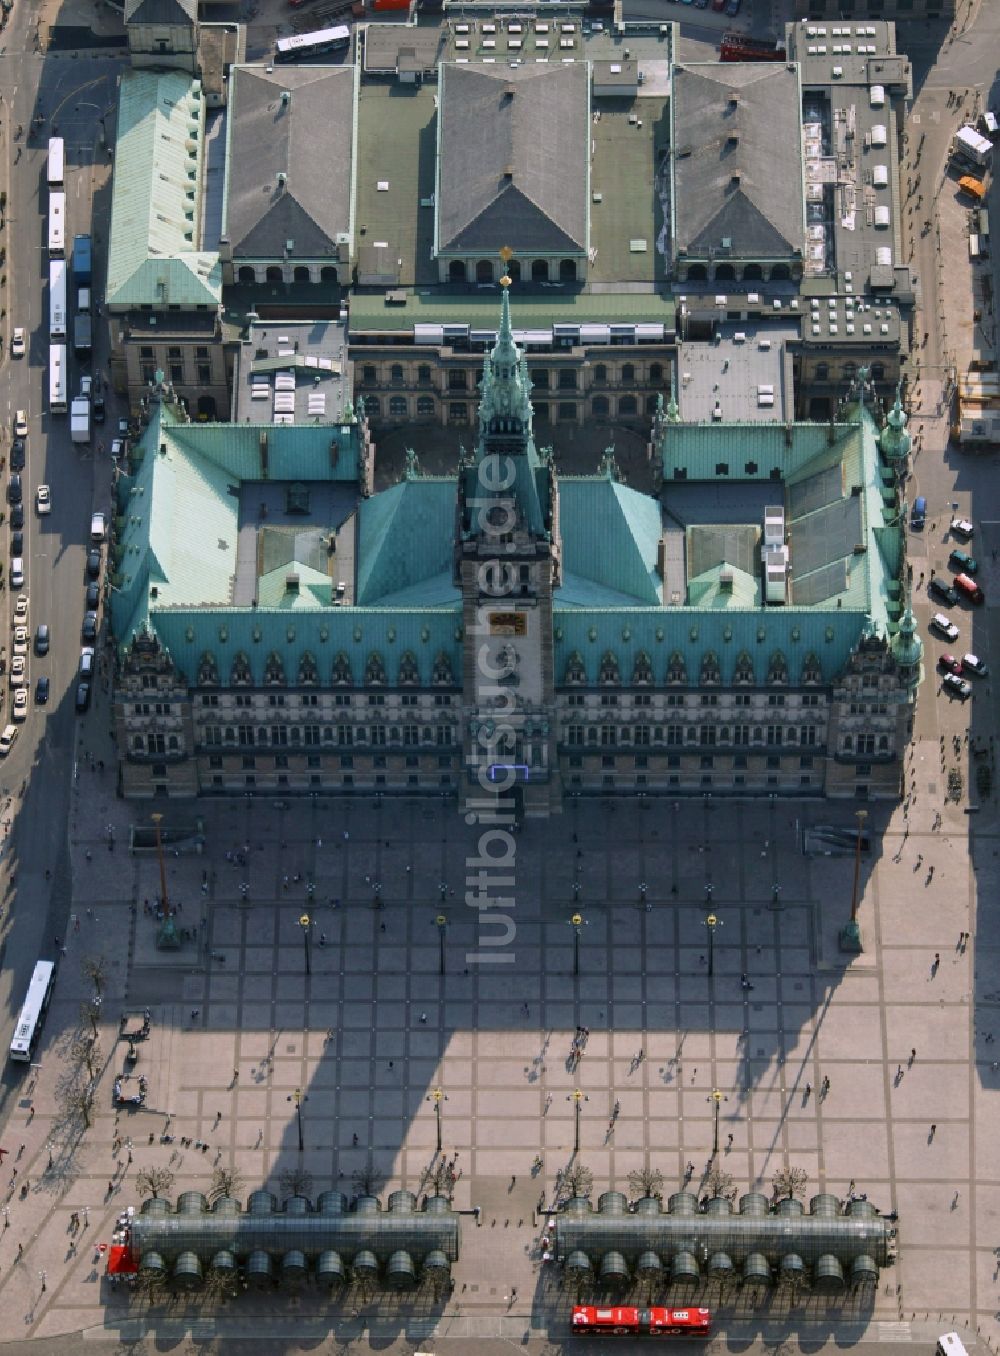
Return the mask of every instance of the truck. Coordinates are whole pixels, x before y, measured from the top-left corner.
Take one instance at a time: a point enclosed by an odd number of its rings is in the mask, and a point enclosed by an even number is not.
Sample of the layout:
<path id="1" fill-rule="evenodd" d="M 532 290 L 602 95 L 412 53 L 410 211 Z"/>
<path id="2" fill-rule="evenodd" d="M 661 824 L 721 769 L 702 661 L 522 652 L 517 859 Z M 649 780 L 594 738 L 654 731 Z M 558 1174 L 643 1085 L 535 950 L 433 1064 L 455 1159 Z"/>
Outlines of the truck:
<path id="1" fill-rule="evenodd" d="M 74 279 L 78 287 L 84 286 L 90 287 L 92 283 L 92 259 L 91 238 L 89 234 L 79 234 L 74 237 L 72 258 Z"/>
<path id="2" fill-rule="evenodd" d="M 972 127 L 967 125 L 958 129 L 952 138 L 951 155 L 954 160 L 971 165 L 978 169 L 985 169 L 989 166 L 992 150 L 992 144 L 989 139 L 978 132 Z"/>
<path id="3" fill-rule="evenodd" d="M 78 313 L 74 319 L 74 352 L 78 355 L 85 355 L 90 353 L 92 348 L 92 323 L 90 315 Z"/>
<path id="4" fill-rule="evenodd" d="M 71 442 L 82 444 L 91 442 L 91 409 L 89 397 L 79 396 L 72 400 L 70 408 L 70 422 Z"/>

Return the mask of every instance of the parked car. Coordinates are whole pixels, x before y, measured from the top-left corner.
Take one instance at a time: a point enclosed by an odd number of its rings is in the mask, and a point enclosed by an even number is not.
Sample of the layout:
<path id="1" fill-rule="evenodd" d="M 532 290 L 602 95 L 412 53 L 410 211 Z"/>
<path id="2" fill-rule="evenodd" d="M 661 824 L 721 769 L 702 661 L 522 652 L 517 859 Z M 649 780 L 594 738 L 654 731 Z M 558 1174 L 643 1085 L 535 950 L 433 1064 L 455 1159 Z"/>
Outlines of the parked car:
<path id="1" fill-rule="evenodd" d="M 85 594 L 85 609 L 89 611 L 96 611 L 99 605 L 100 586 L 97 582 L 92 580 L 87 583 Z"/>
<path id="2" fill-rule="evenodd" d="M 952 674 L 961 675 L 962 671 L 962 663 L 953 655 L 949 653 L 944 653 L 939 657 L 938 664 L 940 668 Z"/>
<path id="3" fill-rule="evenodd" d="M 23 556 L 24 552 L 23 531 L 15 531 L 11 533 L 10 552 L 11 556 Z"/>
<path id="4" fill-rule="evenodd" d="M 28 643 L 29 639 L 27 626 L 23 624 L 19 624 L 14 627 L 13 634 L 13 655 L 26 655 L 28 650 Z"/>
<path id="5" fill-rule="evenodd" d="M 974 526 L 969 520 L 963 519 L 953 519 L 950 525 L 951 529 L 956 535 L 968 540 L 974 535 Z"/>
<path id="6" fill-rule="evenodd" d="M 99 578 L 101 567 L 101 554 L 100 550 L 95 548 L 89 551 L 86 560 L 86 570 L 88 578 L 95 580 Z"/>
<path id="7" fill-rule="evenodd" d="M 964 701 L 972 694 L 972 688 L 970 683 L 954 674 L 948 673 L 943 680 L 943 686 L 946 692 L 950 695 L 954 694 Z"/>
<path id="8" fill-rule="evenodd" d="M 18 437 L 27 437 L 28 433 L 28 427 L 26 414 L 23 409 L 18 409 L 15 414 L 14 427 L 14 435 Z"/>
<path id="9" fill-rule="evenodd" d="M 13 330 L 11 345 L 11 353 L 14 358 L 20 358 L 24 357 L 26 350 L 25 328 L 16 326 Z"/>
<path id="10" fill-rule="evenodd" d="M 19 588 L 23 586 L 24 582 L 24 562 L 23 557 L 16 557 L 11 560 L 10 571 L 10 582 L 12 587 Z"/>
<path id="11" fill-rule="evenodd" d="M 27 661 L 25 655 L 14 655 L 11 660 L 9 676 L 9 680 L 11 688 L 22 686 L 27 682 Z"/>
<path id="12" fill-rule="evenodd" d="M 90 700 L 90 683 L 81 682 L 77 684 L 75 695 L 75 708 L 78 713 L 84 712 L 89 708 Z"/>
<path id="13" fill-rule="evenodd" d="M 14 725 L 9 724 L 4 727 L 2 734 L 0 734 L 0 757 L 6 757 L 12 749 L 13 745 L 16 741 L 19 731 Z"/>
<path id="14" fill-rule="evenodd" d="M 82 638 L 85 643 L 92 643 L 96 642 L 97 634 L 97 613 L 94 611 L 87 611 L 84 616 L 82 627 Z"/>
<path id="15" fill-rule="evenodd" d="M 12 529 L 19 532 L 24 526 L 24 511 L 23 504 L 19 503 L 11 507 L 9 523 Z"/>
<path id="16" fill-rule="evenodd" d="M 8 503 L 12 505 L 21 503 L 23 496 L 23 488 L 21 475 L 15 472 L 10 475 L 8 482 L 7 493 Z"/>
<path id="17" fill-rule="evenodd" d="M 28 615 L 29 603 L 28 595 L 23 593 L 17 597 L 15 604 L 14 614 L 15 624 L 26 620 Z"/>
<path id="18" fill-rule="evenodd" d="M 741 0 L 728 0 L 726 7 L 726 14 L 730 17 L 735 17 L 739 14 L 741 6 Z"/>
<path id="19" fill-rule="evenodd" d="M 26 460 L 26 442 L 24 438 L 14 437 L 12 444 L 10 458 L 10 467 L 12 471 L 21 471 L 24 469 Z"/>
<path id="20" fill-rule="evenodd" d="M 932 618 L 929 627 L 943 635 L 949 640 L 953 641 L 957 639 L 960 633 L 959 628 L 954 622 L 943 613 L 936 613 Z"/>
<path id="21" fill-rule="evenodd" d="M 14 694 L 12 706 L 13 708 L 12 713 L 15 721 L 22 721 L 26 719 L 28 707 L 28 691 L 26 687 L 21 687 L 16 690 Z"/>
<path id="22" fill-rule="evenodd" d="M 959 549 L 951 550 L 949 557 L 949 562 L 953 565 L 957 566 L 959 570 L 969 575 L 975 575 L 978 570 L 978 561 L 968 553 Z"/>
<path id="23" fill-rule="evenodd" d="M 967 671 L 979 677 L 986 677 L 989 671 L 987 666 L 979 657 L 969 652 L 962 657 L 962 663 L 963 671 Z"/>
<path id="24" fill-rule="evenodd" d="M 927 585 L 928 593 L 949 606 L 955 606 L 958 601 L 958 595 L 946 580 L 935 576 Z"/>

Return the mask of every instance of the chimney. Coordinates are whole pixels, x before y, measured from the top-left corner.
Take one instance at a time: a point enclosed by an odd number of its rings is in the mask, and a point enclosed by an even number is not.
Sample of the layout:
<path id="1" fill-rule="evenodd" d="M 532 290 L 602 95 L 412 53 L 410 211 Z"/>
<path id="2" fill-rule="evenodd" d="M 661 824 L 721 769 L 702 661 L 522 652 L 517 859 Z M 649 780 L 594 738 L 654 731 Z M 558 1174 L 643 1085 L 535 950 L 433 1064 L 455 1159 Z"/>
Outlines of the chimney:
<path id="1" fill-rule="evenodd" d="M 298 573 L 288 573 L 285 578 L 285 590 L 286 594 L 299 594 L 300 577 Z"/>
<path id="2" fill-rule="evenodd" d="M 720 593 L 729 594 L 733 594 L 734 580 L 734 576 L 733 571 L 729 568 L 725 568 L 720 572 L 719 581 L 719 587 Z"/>

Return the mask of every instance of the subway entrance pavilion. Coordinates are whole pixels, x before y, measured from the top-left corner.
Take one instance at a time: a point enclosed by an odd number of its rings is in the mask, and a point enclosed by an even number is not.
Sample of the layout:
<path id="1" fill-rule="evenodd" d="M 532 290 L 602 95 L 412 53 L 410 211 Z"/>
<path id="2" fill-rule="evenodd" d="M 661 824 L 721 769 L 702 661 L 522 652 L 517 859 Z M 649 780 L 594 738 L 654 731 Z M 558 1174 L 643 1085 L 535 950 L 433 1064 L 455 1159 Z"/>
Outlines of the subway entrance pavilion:
<path id="1" fill-rule="evenodd" d="M 111 619 L 117 658 L 114 708 L 121 788 L 127 797 L 318 793 L 446 794 L 464 806 L 495 786 L 513 784 L 525 815 L 558 813 L 567 794 L 896 798 L 922 650 L 907 603 L 905 549 L 895 469 L 910 443 L 898 403 L 883 425 L 866 397 L 865 373 L 830 423 L 680 423 L 673 400 L 654 416 L 648 451 L 654 494 L 624 484 L 611 448 L 587 477 L 558 475 L 549 449 L 535 444 L 528 366 L 512 330 L 516 301 L 504 278 L 494 345 L 484 358 L 476 438 L 453 475 L 425 476 L 412 454 L 398 484 L 374 493 L 374 448 L 360 399 L 333 423 L 193 424 L 161 383 L 151 396 L 148 426 L 117 483 L 112 564 Z"/>

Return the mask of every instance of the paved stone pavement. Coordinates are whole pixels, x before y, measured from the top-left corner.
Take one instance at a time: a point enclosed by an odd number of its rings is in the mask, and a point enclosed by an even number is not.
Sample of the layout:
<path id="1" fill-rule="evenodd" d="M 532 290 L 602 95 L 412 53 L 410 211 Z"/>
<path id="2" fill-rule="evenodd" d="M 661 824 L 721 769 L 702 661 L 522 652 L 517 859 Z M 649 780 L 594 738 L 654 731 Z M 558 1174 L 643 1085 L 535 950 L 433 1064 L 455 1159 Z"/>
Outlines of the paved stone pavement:
<path id="1" fill-rule="evenodd" d="M 157 953 L 151 906 L 161 890 L 156 856 L 126 851 L 135 809 L 114 798 L 111 771 L 90 770 L 88 752 L 103 756 L 96 725 L 83 746 L 72 817 L 73 901 L 59 981 L 38 1058 L 3 1134 L 19 1172 L 7 1195 L 10 1223 L 0 1238 L 0 1293 L 25 1335 L 50 1336 L 103 1324 L 136 1335 L 135 1321 L 185 1330 L 201 1311 L 181 1303 L 151 1315 L 106 1284 L 92 1244 L 107 1241 L 115 1213 L 138 1200 L 134 1173 L 148 1164 L 172 1166 L 178 1191 L 209 1186 L 214 1165 L 236 1165 L 250 1190 L 301 1164 L 313 1175 L 312 1196 L 371 1164 L 386 1186 L 420 1190 L 435 1155 L 434 1089 L 441 1087 L 444 1154 L 458 1154 L 457 1207 L 482 1206 L 482 1226 L 463 1218 L 463 1249 L 444 1326 L 456 1336 L 498 1332 L 501 1320 L 559 1337 L 566 1305 L 539 1261 L 537 1205 L 554 1200 L 556 1174 L 573 1156 L 575 1089 L 582 1091 L 580 1158 L 594 1173 L 595 1190 L 628 1190 L 628 1172 L 650 1162 L 673 1190 L 691 1160 L 697 1183 L 711 1156 L 713 1088 L 721 1090 L 721 1159 L 739 1191 L 762 1185 L 786 1162 L 806 1168 L 811 1192 L 855 1188 L 901 1216 L 900 1264 L 883 1275 L 873 1322 L 935 1325 L 938 1314 L 994 1326 L 998 1149 L 991 1127 L 999 1078 L 987 1035 L 998 1029 L 997 921 L 975 901 L 996 897 L 996 821 L 979 816 L 969 865 L 968 820 L 956 807 L 932 830 L 940 773 L 935 742 L 915 750 L 916 804 L 893 814 L 875 856 L 862 861 L 864 955 L 845 968 L 836 935 L 851 906 L 852 857 L 804 857 L 798 839 L 804 823 L 853 824 L 853 805 L 645 801 L 630 805 L 575 800 L 560 821 L 528 824 L 516 840 L 513 964 L 487 968 L 468 963 L 480 922 L 463 901 L 465 862 L 476 841 L 448 802 L 240 801 L 167 806 L 164 829 L 204 827 L 205 851 L 167 851 L 167 888 L 181 928 L 196 934 L 179 954 Z M 101 1010 L 102 1076 L 91 1129 L 81 1135 L 60 1094 L 91 982 L 80 971 L 83 956 L 104 956 L 108 972 Z M 123 1006 L 150 1006 L 154 1025 L 138 1064 L 150 1083 L 146 1107 L 132 1115 L 112 1111 L 109 1084 L 123 1065 L 116 1020 Z M 262 1313 L 351 1331 L 352 1300 L 332 1309 L 307 1293 L 300 1301 L 243 1299 L 220 1316 L 235 1332 Z M 787 1320 L 793 1331 L 858 1331 L 869 1316 L 807 1308 L 731 1324 L 749 1337 Z M 393 1300 L 367 1308 L 364 1319 L 382 1333 L 436 1331 L 434 1310 Z M 712 978 L 707 975 L 706 884 L 717 919 Z M 591 1029 L 578 1072 L 565 1064 L 577 1025 Z M 293 1097 L 301 1088 L 305 1153 L 299 1159 Z M 579 978 L 573 977 L 574 907 L 582 913 Z M 68 1213 L 87 1209 L 90 1221 L 74 1245 Z M 437 915 L 444 908 L 446 976 L 440 977 Z M 300 915 L 311 912 L 309 978 Z M 869 806 L 875 836 L 890 812 Z M 226 859 L 249 845 L 246 866 Z M 181 1134 L 209 1147 L 180 1148 Z M 986 975 L 973 990 L 976 956 Z"/>

